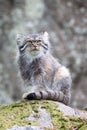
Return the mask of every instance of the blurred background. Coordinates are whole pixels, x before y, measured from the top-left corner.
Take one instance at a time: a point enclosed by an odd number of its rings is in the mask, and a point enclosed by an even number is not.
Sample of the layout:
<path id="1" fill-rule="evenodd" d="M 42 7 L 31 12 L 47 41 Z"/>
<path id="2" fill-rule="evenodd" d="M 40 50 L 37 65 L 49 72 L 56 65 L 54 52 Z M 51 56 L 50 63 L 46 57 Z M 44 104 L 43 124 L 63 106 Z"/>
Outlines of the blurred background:
<path id="1" fill-rule="evenodd" d="M 71 106 L 77 108 L 75 107 L 82 109 L 86 106 L 87 102 L 87 0 L 0 0 L 0 105 L 7 104 L 20 100 L 22 95 L 23 91 L 22 83 L 18 75 L 17 65 L 16 60 L 17 51 L 16 38 L 16 34 L 24 34 L 41 32 L 46 30 L 49 34 L 52 47 L 53 54 L 57 59 L 58 57 L 59 61 L 70 69 L 73 81 L 72 88 L 72 93 Z"/>

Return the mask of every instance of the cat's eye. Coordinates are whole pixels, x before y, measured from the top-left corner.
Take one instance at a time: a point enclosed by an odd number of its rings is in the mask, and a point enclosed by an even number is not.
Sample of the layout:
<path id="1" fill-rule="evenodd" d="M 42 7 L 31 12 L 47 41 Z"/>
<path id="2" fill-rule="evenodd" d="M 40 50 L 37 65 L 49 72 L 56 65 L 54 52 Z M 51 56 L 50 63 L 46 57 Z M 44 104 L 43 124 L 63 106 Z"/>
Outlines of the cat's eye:
<path id="1" fill-rule="evenodd" d="M 41 40 L 38 40 L 38 42 L 41 42 Z"/>
<path id="2" fill-rule="evenodd" d="M 25 42 L 26 46 L 27 46 L 31 47 L 32 45 L 32 41 L 27 41 Z"/>
<path id="3" fill-rule="evenodd" d="M 26 41 L 27 44 L 32 44 L 32 41 Z"/>
<path id="4" fill-rule="evenodd" d="M 37 43 L 41 42 L 41 40 L 39 39 L 37 40 L 33 41 Z"/>
<path id="5" fill-rule="evenodd" d="M 37 42 L 41 42 L 41 40 L 37 40 Z"/>

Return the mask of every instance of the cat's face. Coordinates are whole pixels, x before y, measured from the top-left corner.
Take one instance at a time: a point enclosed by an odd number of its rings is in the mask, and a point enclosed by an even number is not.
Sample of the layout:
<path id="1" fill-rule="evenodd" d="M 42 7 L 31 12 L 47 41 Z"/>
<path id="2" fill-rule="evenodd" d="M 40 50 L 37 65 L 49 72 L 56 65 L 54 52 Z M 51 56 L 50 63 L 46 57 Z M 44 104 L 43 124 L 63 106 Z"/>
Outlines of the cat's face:
<path id="1" fill-rule="evenodd" d="M 38 57 L 39 55 L 39 57 L 45 54 L 47 54 L 45 53 L 49 50 L 49 46 L 48 33 L 46 32 L 39 34 L 31 34 L 22 36 L 20 35 L 17 36 L 17 43 L 19 50 L 19 52 L 24 54 L 24 53 L 30 56 L 34 57 Z"/>

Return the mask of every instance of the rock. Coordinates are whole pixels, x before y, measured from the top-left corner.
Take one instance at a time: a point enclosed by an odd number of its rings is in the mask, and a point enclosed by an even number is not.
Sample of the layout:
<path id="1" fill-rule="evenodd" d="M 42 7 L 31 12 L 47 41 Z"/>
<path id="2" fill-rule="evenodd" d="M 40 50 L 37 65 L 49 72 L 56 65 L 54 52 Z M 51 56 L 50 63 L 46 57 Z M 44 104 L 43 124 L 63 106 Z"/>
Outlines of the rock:
<path id="1" fill-rule="evenodd" d="M 23 127 L 19 126 L 16 125 L 14 126 L 10 129 L 6 129 L 9 130 L 43 130 L 43 129 L 37 126 L 31 126 L 25 125 L 27 126 L 21 126 Z"/>
<path id="2" fill-rule="evenodd" d="M 71 106 L 80 108 L 80 109 L 84 108 L 87 103 L 87 71 L 87 0 L 34 0 L 0 0 L 0 54 L 0 91 L 3 95 L 3 90 L 5 91 L 6 95 L 2 97 L 2 101 L 8 94 L 9 97 L 5 99 L 5 102 L 8 103 L 8 98 L 12 100 L 13 101 L 15 101 L 20 99 L 23 92 L 22 85 L 21 85 L 19 76 L 17 76 L 17 70 L 15 61 L 15 57 L 17 53 L 16 38 L 16 34 L 20 33 L 22 34 L 35 33 L 43 31 L 48 31 L 49 35 L 50 35 L 50 39 L 52 46 L 54 56 L 59 59 L 59 61 L 69 68 L 71 72 L 73 81 L 71 102 Z M 83 93 L 82 94 L 79 98 L 79 93 Z M 3 103 L 1 102 L 0 102 L 1 105 Z M 83 100 L 83 96 L 85 97 Z"/>
<path id="3" fill-rule="evenodd" d="M 87 130 L 87 112 L 85 111 L 78 110 L 71 108 L 70 107 L 58 102 L 50 101 L 40 100 L 42 101 L 23 101 L 19 102 L 6 106 L 4 106 L 0 107 L 0 130 L 75 130 L 74 128 L 78 129 L 79 130 Z"/>

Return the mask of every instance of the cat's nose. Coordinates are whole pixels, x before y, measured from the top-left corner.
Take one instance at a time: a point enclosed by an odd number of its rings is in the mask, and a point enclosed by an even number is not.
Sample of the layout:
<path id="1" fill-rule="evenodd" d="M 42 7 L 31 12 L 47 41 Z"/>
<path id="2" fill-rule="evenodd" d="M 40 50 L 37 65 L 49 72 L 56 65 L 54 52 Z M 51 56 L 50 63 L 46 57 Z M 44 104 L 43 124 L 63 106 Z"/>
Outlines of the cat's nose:
<path id="1" fill-rule="evenodd" d="M 37 47 L 37 45 L 34 45 L 34 47 Z"/>
<path id="2" fill-rule="evenodd" d="M 35 47 L 37 47 L 37 44 L 35 43 L 32 45 Z"/>

